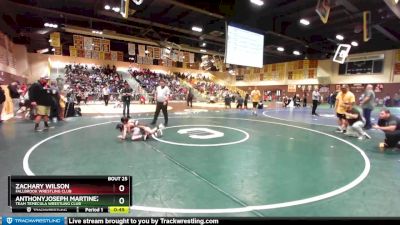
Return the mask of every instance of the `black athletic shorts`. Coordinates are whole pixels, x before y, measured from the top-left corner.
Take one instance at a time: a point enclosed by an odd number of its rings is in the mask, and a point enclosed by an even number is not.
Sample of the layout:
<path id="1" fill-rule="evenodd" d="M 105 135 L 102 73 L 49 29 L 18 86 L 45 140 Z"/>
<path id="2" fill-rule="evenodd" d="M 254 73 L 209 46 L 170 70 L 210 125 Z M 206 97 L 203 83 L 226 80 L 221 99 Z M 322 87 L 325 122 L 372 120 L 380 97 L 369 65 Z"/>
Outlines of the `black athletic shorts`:
<path id="1" fill-rule="evenodd" d="M 337 117 L 340 119 L 346 119 L 345 114 L 343 114 L 337 113 Z"/>

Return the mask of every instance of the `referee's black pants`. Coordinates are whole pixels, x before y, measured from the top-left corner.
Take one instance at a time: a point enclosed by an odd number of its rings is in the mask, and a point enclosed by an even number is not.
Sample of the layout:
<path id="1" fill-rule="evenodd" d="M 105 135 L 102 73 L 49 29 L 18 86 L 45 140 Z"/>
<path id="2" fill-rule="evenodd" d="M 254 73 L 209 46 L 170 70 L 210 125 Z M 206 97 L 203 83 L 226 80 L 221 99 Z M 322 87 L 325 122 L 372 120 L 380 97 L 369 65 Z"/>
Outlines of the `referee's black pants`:
<path id="1" fill-rule="evenodd" d="M 168 104 L 164 105 L 164 102 L 157 102 L 156 106 L 156 110 L 154 116 L 154 118 L 152 124 L 156 124 L 156 122 L 158 118 L 160 111 L 162 110 L 165 122 L 165 125 L 169 124 L 168 123 L 168 114 L 167 110 Z"/>
<path id="2" fill-rule="evenodd" d="M 318 104 L 318 100 L 313 100 L 312 115 L 316 115 L 316 111 Z"/>

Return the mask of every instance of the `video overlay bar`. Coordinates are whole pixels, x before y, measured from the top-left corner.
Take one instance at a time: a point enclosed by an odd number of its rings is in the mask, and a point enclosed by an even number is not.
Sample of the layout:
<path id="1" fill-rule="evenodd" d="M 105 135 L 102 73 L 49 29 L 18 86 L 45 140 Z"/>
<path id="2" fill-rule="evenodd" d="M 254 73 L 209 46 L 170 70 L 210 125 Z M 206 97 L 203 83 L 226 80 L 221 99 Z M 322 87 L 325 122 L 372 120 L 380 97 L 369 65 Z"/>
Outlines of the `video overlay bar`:
<path id="1" fill-rule="evenodd" d="M 129 208 L 132 204 L 132 181 L 131 176 L 37 176 L 9 176 L 8 181 L 8 187 L 9 193 L 8 206 L 16 213 L 87 213 L 129 213 Z"/>

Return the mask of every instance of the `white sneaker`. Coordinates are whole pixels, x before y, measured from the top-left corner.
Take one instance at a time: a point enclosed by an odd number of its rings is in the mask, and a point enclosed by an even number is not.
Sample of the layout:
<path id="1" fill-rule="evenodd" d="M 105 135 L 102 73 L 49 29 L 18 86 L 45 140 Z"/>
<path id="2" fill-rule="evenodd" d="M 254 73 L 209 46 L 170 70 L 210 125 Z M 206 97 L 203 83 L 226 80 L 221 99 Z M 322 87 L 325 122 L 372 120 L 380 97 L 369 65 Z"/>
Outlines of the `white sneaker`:
<path id="1" fill-rule="evenodd" d="M 157 129 L 159 130 L 155 133 L 157 133 L 157 137 L 161 137 L 163 134 L 163 133 L 162 129 Z"/>
<path id="2" fill-rule="evenodd" d="M 357 138 L 360 140 L 364 140 L 364 135 Z"/>
<path id="3" fill-rule="evenodd" d="M 158 125 L 158 129 L 163 130 L 161 129 L 165 129 L 164 123 L 163 125 L 162 123 Z"/>
<path id="4" fill-rule="evenodd" d="M 334 131 L 338 133 L 343 133 L 343 129 L 339 128 L 338 128 Z"/>

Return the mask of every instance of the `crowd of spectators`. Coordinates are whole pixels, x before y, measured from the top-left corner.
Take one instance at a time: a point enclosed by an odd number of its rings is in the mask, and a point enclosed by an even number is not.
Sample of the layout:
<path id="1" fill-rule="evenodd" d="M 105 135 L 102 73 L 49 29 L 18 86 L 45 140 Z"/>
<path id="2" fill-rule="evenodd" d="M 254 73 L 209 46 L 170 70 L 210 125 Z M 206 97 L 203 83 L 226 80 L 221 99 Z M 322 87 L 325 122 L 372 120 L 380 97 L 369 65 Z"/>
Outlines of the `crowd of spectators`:
<path id="1" fill-rule="evenodd" d="M 73 91 L 76 96 L 78 103 L 82 100 L 86 102 L 89 97 L 93 100 L 98 100 L 102 99 L 102 91 L 104 87 L 108 87 L 111 95 L 113 99 L 117 99 L 119 90 L 123 87 L 124 80 L 122 78 L 117 72 L 115 66 L 110 67 L 109 65 L 105 66 L 97 67 L 94 66 L 90 67 L 78 64 L 70 65 L 65 65 L 65 83 L 67 86 L 67 94 Z"/>
<path id="2" fill-rule="evenodd" d="M 155 90 L 159 83 L 161 78 L 165 81 L 171 92 L 171 97 L 170 95 L 171 100 L 186 100 L 186 96 L 188 92 L 188 88 L 183 86 L 178 76 L 164 74 L 162 73 L 156 73 L 149 70 L 131 70 L 129 71 L 132 76 L 141 86 L 148 93 L 150 97 L 149 101 L 154 103 L 154 94 Z"/>

